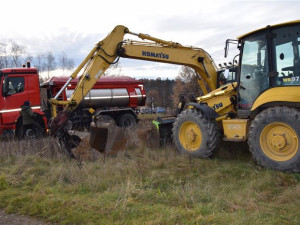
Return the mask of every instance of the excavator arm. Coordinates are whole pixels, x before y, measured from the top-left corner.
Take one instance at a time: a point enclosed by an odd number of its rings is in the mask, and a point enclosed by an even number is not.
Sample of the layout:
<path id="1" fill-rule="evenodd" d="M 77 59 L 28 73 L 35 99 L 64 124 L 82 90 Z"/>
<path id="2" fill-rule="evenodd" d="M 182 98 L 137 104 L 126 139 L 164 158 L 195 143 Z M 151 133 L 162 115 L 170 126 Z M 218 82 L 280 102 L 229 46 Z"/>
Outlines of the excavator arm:
<path id="1" fill-rule="evenodd" d="M 68 120 L 70 114 L 81 102 L 89 91 L 92 89 L 96 82 L 104 73 L 110 66 L 110 65 L 115 63 L 119 56 L 116 51 L 118 47 L 123 40 L 124 35 L 128 32 L 128 28 L 120 25 L 115 27 L 111 33 L 105 38 L 102 41 L 98 42 L 92 50 L 78 67 L 71 75 L 66 83 L 53 99 L 50 99 L 51 106 L 52 112 L 52 117 L 50 123 L 50 129 L 52 135 L 56 135 L 59 130 L 64 127 Z M 83 68 L 84 72 L 80 77 L 77 85 L 73 93 L 68 101 L 61 101 L 57 99 L 67 87 L 72 79 L 76 78 Z M 57 115 L 56 109 L 57 105 L 64 105 L 64 111 Z"/>
<path id="2" fill-rule="evenodd" d="M 146 39 L 154 42 L 143 42 L 139 41 L 125 40 L 121 46 L 120 44 L 118 51 L 121 57 L 142 60 L 181 65 L 188 66 L 192 68 L 197 72 L 199 85 L 204 93 L 202 94 L 207 94 L 208 92 L 216 89 L 217 83 L 217 69 L 213 60 L 207 52 L 200 48 L 183 46 L 178 43 L 165 41 L 143 34 L 137 34 L 129 32 L 130 33 L 136 35 L 142 39 Z M 207 84 L 207 88 L 204 84 L 204 81 Z M 207 89 L 208 86 L 210 90 Z"/>
<path id="3" fill-rule="evenodd" d="M 205 95 L 208 91 L 215 90 L 217 85 L 217 69 L 211 57 L 207 52 L 200 48 L 183 46 L 179 43 L 161 40 L 145 34 L 130 32 L 128 28 L 120 25 L 115 27 L 109 35 L 97 44 L 78 67 L 71 75 L 67 82 L 54 98 L 50 100 L 52 108 L 52 118 L 50 122 L 50 126 L 51 134 L 63 137 L 68 133 L 64 128 L 67 123 L 69 116 L 81 102 L 90 90 L 92 89 L 96 82 L 110 66 L 118 61 L 120 57 L 142 60 L 189 66 L 197 72 L 198 76 L 198 83 Z M 83 72 L 73 93 L 68 101 L 61 101 L 57 99 L 67 87 L 72 79 L 76 78 L 83 69 Z M 131 34 L 139 37 L 143 41 L 124 40 L 125 34 Z M 64 109 L 61 113 L 57 114 L 56 109 L 57 105 L 63 105 Z"/>

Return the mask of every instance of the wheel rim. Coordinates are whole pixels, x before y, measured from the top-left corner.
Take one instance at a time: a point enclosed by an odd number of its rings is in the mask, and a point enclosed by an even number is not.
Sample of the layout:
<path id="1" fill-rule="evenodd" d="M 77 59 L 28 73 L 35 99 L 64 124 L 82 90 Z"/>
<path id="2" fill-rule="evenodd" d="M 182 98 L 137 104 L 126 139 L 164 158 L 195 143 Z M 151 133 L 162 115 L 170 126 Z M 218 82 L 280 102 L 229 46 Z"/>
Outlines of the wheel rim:
<path id="1" fill-rule="evenodd" d="M 27 129 L 25 132 L 25 136 L 24 134 L 25 138 L 33 139 L 38 137 L 37 136 L 36 130 L 29 128 L 31 129 Z"/>
<path id="2" fill-rule="evenodd" d="M 191 151 L 195 151 L 201 146 L 202 140 L 202 136 L 201 131 L 199 127 L 196 123 L 190 121 L 186 121 L 188 122 L 185 122 L 181 125 L 179 133 L 179 139 L 182 145 L 186 150 Z"/>
<path id="3" fill-rule="evenodd" d="M 285 161 L 289 160 L 295 156 L 298 150 L 299 145 L 298 141 L 298 137 L 296 133 L 293 128 L 286 124 L 278 122 L 276 122 L 266 126 L 262 131 L 260 137 L 260 146 L 262 147 L 262 151 L 270 158 L 275 161 Z"/>

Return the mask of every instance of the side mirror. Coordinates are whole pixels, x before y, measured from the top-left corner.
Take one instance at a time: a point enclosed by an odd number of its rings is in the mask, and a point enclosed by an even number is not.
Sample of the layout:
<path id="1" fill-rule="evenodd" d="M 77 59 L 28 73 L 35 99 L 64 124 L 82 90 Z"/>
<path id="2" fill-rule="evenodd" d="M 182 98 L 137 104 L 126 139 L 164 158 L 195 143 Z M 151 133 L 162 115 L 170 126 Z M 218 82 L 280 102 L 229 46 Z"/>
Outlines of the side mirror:
<path id="1" fill-rule="evenodd" d="M 3 84 L 2 91 L 3 96 L 8 96 L 9 88 L 9 77 L 5 77 L 4 80 Z"/>
<path id="2" fill-rule="evenodd" d="M 225 49 L 224 53 L 224 57 L 227 58 L 229 45 L 229 40 L 226 40 L 225 45 L 224 51 Z"/>
<path id="3" fill-rule="evenodd" d="M 231 39 L 227 39 L 225 43 L 225 49 L 224 47 L 225 52 L 224 53 L 224 57 L 227 58 L 228 54 L 229 46 L 230 42 L 232 44 L 237 44 L 235 45 L 240 46 L 238 45 L 239 41 L 237 40 Z"/>

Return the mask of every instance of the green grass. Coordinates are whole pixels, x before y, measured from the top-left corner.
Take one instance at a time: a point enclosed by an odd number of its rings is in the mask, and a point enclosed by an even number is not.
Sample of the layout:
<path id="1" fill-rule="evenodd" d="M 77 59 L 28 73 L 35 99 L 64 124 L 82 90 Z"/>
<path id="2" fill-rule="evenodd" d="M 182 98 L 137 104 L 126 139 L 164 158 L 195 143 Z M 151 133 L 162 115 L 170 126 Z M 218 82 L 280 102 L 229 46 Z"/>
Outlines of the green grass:
<path id="1" fill-rule="evenodd" d="M 55 140 L 47 139 L 43 141 L 31 142 L 1 142 L 0 165 L 0 207 L 5 209 L 9 213 L 18 213 L 40 218 L 51 223 L 68 224 L 263 224 L 300 224 L 300 174 L 287 174 L 280 172 L 263 169 L 252 162 L 247 146 L 223 144 L 217 151 L 213 159 L 192 159 L 184 155 L 179 155 L 173 147 L 152 150 L 145 147 L 140 147 L 121 152 L 117 155 L 105 158 L 101 157 L 95 162 L 89 162 L 79 165 L 77 161 L 66 158 L 55 144 Z"/>

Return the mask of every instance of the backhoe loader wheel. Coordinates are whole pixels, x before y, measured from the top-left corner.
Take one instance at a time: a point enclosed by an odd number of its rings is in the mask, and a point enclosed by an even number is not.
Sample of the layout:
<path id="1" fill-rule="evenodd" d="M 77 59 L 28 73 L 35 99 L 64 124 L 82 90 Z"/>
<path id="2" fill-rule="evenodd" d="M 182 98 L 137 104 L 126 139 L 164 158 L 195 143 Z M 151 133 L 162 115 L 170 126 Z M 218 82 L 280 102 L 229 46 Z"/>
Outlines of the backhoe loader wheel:
<path id="1" fill-rule="evenodd" d="M 177 148 L 180 153 L 186 153 L 192 156 L 206 158 L 210 156 L 213 152 L 217 145 L 219 141 L 219 132 L 215 121 L 206 117 L 202 112 L 193 109 L 189 109 L 182 112 L 176 119 L 173 125 L 173 139 L 175 144 Z"/>
<path id="2" fill-rule="evenodd" d="M 265 110 L 258 114 L 251 124 L 249 132 L 249 136 L 248 143 L 253 157 L 261 166 L 272 169 L 289 172 L 296 172 L 300 171 L 300 145 L 299 141 L 300 133 L 300 114 L 296 109 L 287 107 L 273 107 Z"/>

